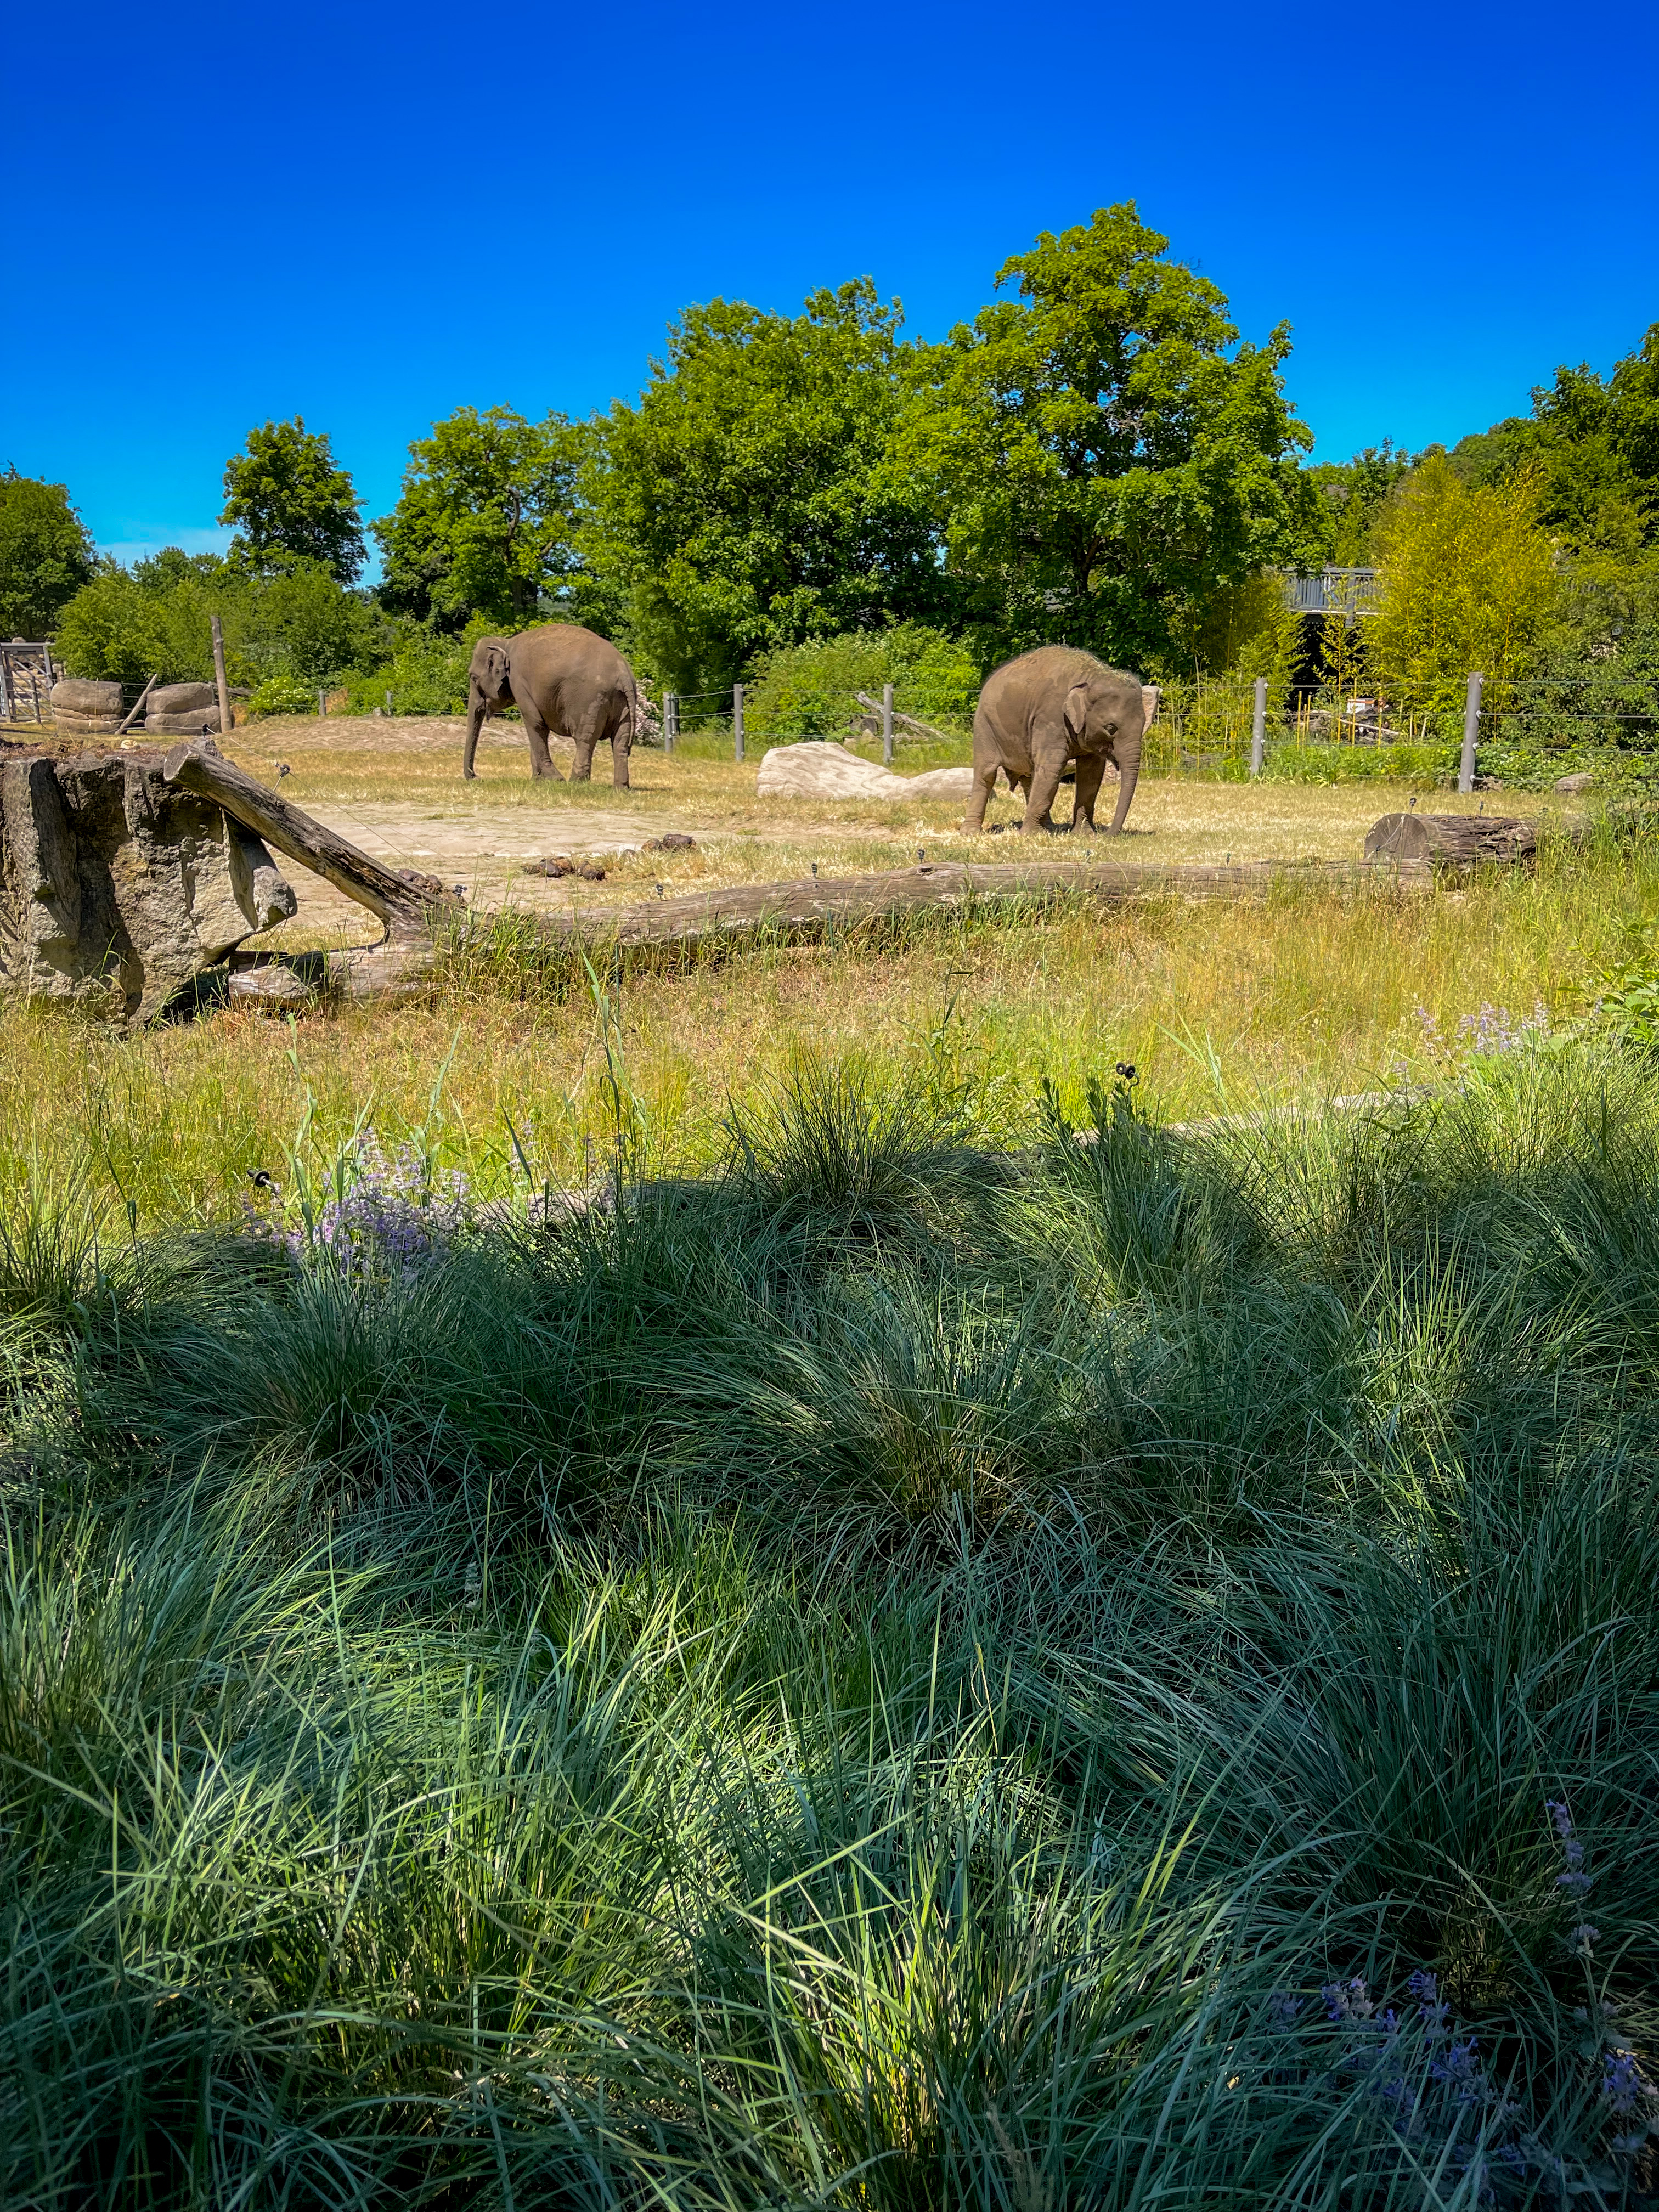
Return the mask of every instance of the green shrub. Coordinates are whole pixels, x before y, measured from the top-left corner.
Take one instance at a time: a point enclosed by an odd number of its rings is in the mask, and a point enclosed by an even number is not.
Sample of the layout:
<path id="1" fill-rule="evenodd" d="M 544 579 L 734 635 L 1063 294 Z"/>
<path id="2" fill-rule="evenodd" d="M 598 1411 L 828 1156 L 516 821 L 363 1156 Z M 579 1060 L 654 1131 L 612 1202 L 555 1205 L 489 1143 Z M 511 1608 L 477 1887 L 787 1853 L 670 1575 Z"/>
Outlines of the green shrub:
<path id="1" fill-rule="evenodd" d="M 310 714 L 315 707 L 316 691 L 301 678 L 288 673 L 269 676 L 254 687 L 246 703 L 246 711 L 252 717 Z"/>
<path id="2" fill-rule="evenodd" d="M 866 711 L 856 696 L 860 691 L 878 701 L 884 684 L 893 684 L 897 709 L 950 733 L 970 731 L 981 678 L 968 647 L 920 623 L 907 623 L 880 630 L 858 631 L 775 651 L 761 658 L 745 690 L 745 721 L 758 738 L 844 734 L 854 720 Z"/>
<path id="3" fill-rule="evenodd" d="M 1269 780 L 1311 784 L 1330 784 L 1352 781 L 1409 781 L 1426 787 L 1455 780 L 1459 758 L 1457 749 L 1439 744 L 1405 742 L 1385 745 L 1297 744 L 1285 737 L 1268 742 L 1264 760 L 1263 775 Z"/>

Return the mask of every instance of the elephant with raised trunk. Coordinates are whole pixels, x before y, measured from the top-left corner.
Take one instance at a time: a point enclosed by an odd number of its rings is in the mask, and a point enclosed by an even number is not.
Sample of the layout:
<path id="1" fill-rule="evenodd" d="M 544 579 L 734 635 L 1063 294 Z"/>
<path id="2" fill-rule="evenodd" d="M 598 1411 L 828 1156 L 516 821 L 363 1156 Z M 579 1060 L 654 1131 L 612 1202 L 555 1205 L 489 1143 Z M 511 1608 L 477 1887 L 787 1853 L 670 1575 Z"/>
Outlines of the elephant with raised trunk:
<path id="1" fill-rule="evenodd" d="M 1049 645 L 1029 652 L 992 672 L 982 690 L 975 720 L 972 789 L 963 827 L 966 833 L 979 833 L 999 769 L 1028 799 L 1022 830 L 1054 830 L 1050 812 L 1062 775 L 1076 763 L 1073 830 L 1095 832 L 1094 808 L 1108 761 L 1116 763 L 1121 781 L 1110 832 L 1121 832 L 1137 785 L 1145 729 L 1156 706 L 1157 692 L 1143 689 L 1138 677 L 1108 666 L 1082 649 Z"/>
<path id="2" fill-rule="evenodd" d="M 612 644 L 588 629 L 573 624 L 549 624 L 505 639 L 485 636 L 474 648 L 469 669 L 469 699 L 463 774 L 473 778 L 478 734 L 485 719 L 516 704 L 526 727 L 533 777 L 562 780 L 549 752 L 549 733 L 568 737 L 575 746 L 571 781 L 589 781 L 595 747 L 609 740 L 612 749 L 614 787 L 629 786 L 629 754 L 636 725 L 637 689 L 629 665 Z"/>

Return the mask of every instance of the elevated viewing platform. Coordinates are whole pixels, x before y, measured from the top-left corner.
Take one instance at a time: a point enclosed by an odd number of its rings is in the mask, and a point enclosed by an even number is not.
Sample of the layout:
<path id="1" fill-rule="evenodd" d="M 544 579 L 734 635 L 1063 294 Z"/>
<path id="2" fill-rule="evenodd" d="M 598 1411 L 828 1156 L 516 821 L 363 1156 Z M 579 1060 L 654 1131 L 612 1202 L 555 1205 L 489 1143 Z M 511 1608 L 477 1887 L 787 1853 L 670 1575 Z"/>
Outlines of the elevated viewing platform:
<path id="1" fill-rule="evenodd" d="M 1284 579 L 1293 608 L 1298 614 L 1322 617 L 1334 611 L 1345 613 L 1352 619 L 1376 613 L 1377 570 L 1372 568 L 1329 568 L 1305 575 L 1285 571 Z"/>

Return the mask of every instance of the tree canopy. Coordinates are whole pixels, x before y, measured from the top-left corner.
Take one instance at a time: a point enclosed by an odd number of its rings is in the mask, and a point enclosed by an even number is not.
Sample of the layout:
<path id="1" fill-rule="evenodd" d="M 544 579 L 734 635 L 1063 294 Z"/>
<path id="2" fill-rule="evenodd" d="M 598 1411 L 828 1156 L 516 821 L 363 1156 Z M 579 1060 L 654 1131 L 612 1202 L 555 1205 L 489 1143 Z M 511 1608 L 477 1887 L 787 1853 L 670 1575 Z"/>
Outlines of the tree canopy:
<path id="1" fill-rule="evenodd" d="M 1460 441 L 1450 458 L 1459 471 L 1478 483 L 1505 481 L 1525 471 L 1537 481 L 1540 520 L 1566 549 L 1579 555 L 1627 557 L 1659 544 L 1659 323 L 1655 323 L 1634 351 L 1620 359 L 1606 379 L 1587 365 L 1558 367 L 1553 383 L 1534 388 L 1532 416 L 1511 418 Z"/>
<path id="2" fill-rule="evenodd" d="M 0 477 L 0 638 L 21 637 L 35 641 L 52 634 L 64 605 L 95 574 L 96 557 L 91 537 L 70 502 L 66 487 L 20 476 L 15 467 Z"/>
<path id="3" fill-rule="evenodd" d="M 891 445 L 901 404 L 899 307 L 880 303 L 868 278 L 813 293 L 793 319 L 721 300 L 689 308 L 672 326 L 670 347 L 636 404 L 614 405 L 587 473 L 584 555 L 596 591 L 608 592 L 667 680 L 687 690 L 730 683 L 757 653 L 812 638 L 938 612 L 946 597 L 927 496 L 892 467 Z"/>
<path id="4" fill-rule="evenodd" d="M 1219 288 L 1168 256 L 1168 243 L 1126 202 L 1010 258 L 995 280 L 1018 295 L 988 305 L 940 345 L 918 349 L 904 457 L 934 488 L 936 514 L 987 660 L 1060 635 L 1133 666 L 1191 661 L 1212 597 L 1266 565 L 1292 559 L 1320 542 L 1318 514 L 1295 457 L 1312 437 L 1290 410 L 1279 372 L 1290 344 L 1283 325 L 1260 347 L 1241 345 Z"/>
<path id="5" fill-rule="evenodd" d="M 290 422 L 269 422 L 249 431 L 244 448 L 226 463 L 223 482 L 225 504 L 219 520 L 237 529 L 232 556 L 256 571 L 267 571 L 292 558 L 322 563 L 343 584 L 355 583 L 366 557 L 357 499 L 349 472 L 335 465 L 328 435 L 307 431 L 301 416 Z"/>
<path id="6" fill-rule="evenodd" d="M 455 631 L 477 614 L 511 628 L 534 617 L 543 599 L 563 593 L 578 564 L 574 547 L 576 479 L 588 434 L 558 413 L 533 423 L 507 407 L 464 408 L 434 424 L 430 436 L 412 441 L 398 506 L 371 526 L 386 562 L 380 597 L 386 608 Z"/>

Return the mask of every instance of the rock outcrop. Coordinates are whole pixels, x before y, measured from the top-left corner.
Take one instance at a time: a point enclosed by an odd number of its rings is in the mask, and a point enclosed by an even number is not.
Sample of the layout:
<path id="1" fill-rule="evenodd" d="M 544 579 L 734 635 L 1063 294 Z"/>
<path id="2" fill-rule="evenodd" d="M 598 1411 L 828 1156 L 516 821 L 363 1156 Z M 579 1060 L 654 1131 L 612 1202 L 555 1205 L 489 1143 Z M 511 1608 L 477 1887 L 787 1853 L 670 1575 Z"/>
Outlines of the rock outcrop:
<path id="1" fill-rule="evenodd" d="M 295 913 L 296 897 L 258 837 L 208 800 L 164 781 L 160 752 L 136 750 L 120 754 L 90 752 L 61 759 L 27 752 L 0 755 L 0 994 L 27 998 L 91 1001 L 118 1017 L 140 1022 L 153 1017 L 179 989 L 246 939 Z"/>
<path id="2" fill-rule="evenodd" d="M 971 790 L 972 771 L 969 766 L 952 767 L 907 776 L 865 760 L 835 740 L 805 740 L 769 749 L 761 761 L 757 787 L 758 796 L 795 796 L 823 799 L 927 798 L 964 804 Z"/>

